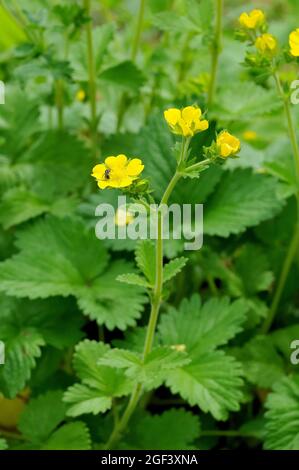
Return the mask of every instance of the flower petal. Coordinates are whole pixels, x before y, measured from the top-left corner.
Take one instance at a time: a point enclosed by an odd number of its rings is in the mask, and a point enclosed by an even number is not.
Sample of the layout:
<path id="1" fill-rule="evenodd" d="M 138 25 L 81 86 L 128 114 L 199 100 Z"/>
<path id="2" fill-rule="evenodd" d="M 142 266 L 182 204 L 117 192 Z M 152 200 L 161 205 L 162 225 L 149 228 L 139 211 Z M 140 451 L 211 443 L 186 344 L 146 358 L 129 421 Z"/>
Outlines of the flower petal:
<path id="1" fill-rule="evenodd" d="M 201 115 L 201 111 L 200 109 L 193 106 L 188 106 L 182 109 L 182 118 L 186 121 L 188 125 L 191 125 L 192 121 L 197 120 L 195 119 L 200 119 Z"/>
<path id="2" fill-rule="evenodd" d="M 101 163 L 102 164 L 97 164 L 97 165 L 93 167 L 91 175 L 97 179 L 102 179 L 105 172 L 106 168 L 105 164 Z"/>
<path id="3" fill-rule="evenodd" d="M 144 167 L 141 160 L 137 158 L 135 158 L 130 161 L 129 162 L 127 166 L 127 174 L 130 176 L 137 176 L 143 171 Z"/>
<path id="4" fill-rule="evenodd" d="M 181 117 L 181 113 L 179 109 L 175 108 L 171 108 L 169 109 L 164 111 L 164 117 L 167 123 L 171 126 L 175 126 L 178 122 Z"/>
<path id="5" fill-rule="evenodd" d="M 127 162 L 127 158 L 125 155 L 121 154 L 117 156 L 110 156 L 105 159 L 105 163 L 107 167 L 113 170 L 115 169 L 117 170 L 125 167 L 125 166 Z"/>

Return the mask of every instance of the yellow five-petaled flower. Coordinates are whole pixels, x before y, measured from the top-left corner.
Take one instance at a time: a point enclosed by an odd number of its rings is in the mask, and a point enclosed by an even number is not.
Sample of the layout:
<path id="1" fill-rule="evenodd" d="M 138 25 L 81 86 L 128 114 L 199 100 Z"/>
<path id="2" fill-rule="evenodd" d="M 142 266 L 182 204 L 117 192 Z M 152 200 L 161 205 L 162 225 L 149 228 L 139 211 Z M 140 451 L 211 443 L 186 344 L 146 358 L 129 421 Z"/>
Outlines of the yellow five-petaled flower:
<path id="1" fill-rule="evenodd" d="M 94 167 L 92 171 L 92 176 L 96 178 L 98 185 L 100 189 L 111 188 L 124 188 L 129 186 L 137 179 L 144 168 L 141 160 L 136 157 L 129 161 L 125 155 L 121 154 L 117 156 L 110 156 L 106 158 L 104 163 L 99 164 Z"/>
<path id="2" fill-rule="evenodd" d="M 294 31 L 290 33 L 289 38 L 290 51 L 291 55 L 295 57 L 299 57 L 299 28 Z"/>
<path id="3" fill-rule="evenodd" d="M 246 29 L 251 29 L 253 30 L 258 28 L 262 26 L 265 22 L 265 15 L 263 11 L 258 9 L 253 9 L 250 13 L 246 13 L 246 12 L 242 13 L 239 18 L 239 22 L 242 27 Z"/>
<path id="4" fill-rule="evenodd" d="M 222 131 L 218 136 L 216 142 L 220 158 L 227 158 L 233 156 L 234 156 L 239 152 L 241 147 L 240 140 L 226 131 Z"/>
<path id="5" fill-rule="evenodd" d="M 274 36 L 268 33 L 265 33 L 257 38 L 255 42 L 256 47 L 262 55 L 272 56 L 276 54 L 277 48 L 277 41 Z"/>
<path id="6" fill-rule="evenodd" d="M 176 108 L 171 108 L 165 111 L 164 112 L 164 117 L 170 128 L 173 133 L 181 135 L 185 137 L 193 137 L 196 133 L 204 131 L 208 129 L 209 125 L 208 120 L 202 119 L 202 113 L 201 109 L 194 106 L 187 106 L 181 110 Z"/>

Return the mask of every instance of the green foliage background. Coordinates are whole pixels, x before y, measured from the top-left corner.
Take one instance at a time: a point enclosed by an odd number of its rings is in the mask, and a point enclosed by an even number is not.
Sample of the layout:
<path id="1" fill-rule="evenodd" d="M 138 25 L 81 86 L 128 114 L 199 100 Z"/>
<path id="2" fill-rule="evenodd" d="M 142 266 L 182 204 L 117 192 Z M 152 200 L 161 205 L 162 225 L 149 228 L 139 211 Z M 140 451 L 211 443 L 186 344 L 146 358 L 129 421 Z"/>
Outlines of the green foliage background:
<path id="1" fill-rule="evenodd" d="M 204 246 L 199 252 L 184 252 L 181 241 L 165 243 L 165 274 L 167 281 L 154 349 L 143 363 L 141 354 L 150 307 L 145 288 L 153 282 L 153 246 L 150 242 L 100 241 L 94 235 L 94 208 L 101 202 L 116 202 L 117 191 L 99 192 L 89 174 L 95 163 L 106 156 L 120 153 L 141 158 L 158 202 L 176 166 L 171 150 L 175 141 L 163 120 L 163 110 L 170 106 L 184 106 L 195 103 L 205 109 L 215 10 L 213 0 L 148 0 L 139 50 L 135 58 L 131 52 L 138 0 L 105 0 L 92 2 L 93 36 L 95 57 L 97 122 L 90 121 L 88 75 L 85 28 L 88 21 L 81 3 L 50 0 L 1 1 L 0 76 L 6 86 L 6 103 L 0 106 L 0 339 L 6 344 L 6 364 L 0 366 L 0 449 L 102 449 L 137 380 L 146 392 L 117 448 L 124 449 L 191 449 L 236 448 L 299 449 L 299 368 L 290 364 L 290 343 L 299 337 L 298 281 L 299 271 L 299 252 L 290 272 L 275 321 L 268 335 L 261 332 L 292 234 L 296 216 L 292 156 L 282 107 L 273 87 L 254 83 L 243 65 L 245 47 L 233 38 L 238 14 L 253 7 L 264 8 L 278 40 L 287 44 L 289 32 L 298 26 L 299 7 L 297 1 L 225 1 L 224 34 L 214 105 L 208 111 L 210 130 L 192 140 L 192 154 L 198 157 L 215 136 L 215 130 L 227 128 L 242 140 L 241 158 L 207 170 L 197 179 L 179 182 L 170 202 L 204 204 Z M 3 418 L 8 403 L 25 402 L 21 415 L 9 423 Z M 97 149 L 92 148 L 93 123 L 97 130 Z M 245 141 L 246 131 L 257 132 L 254 141 Z M 169 346 L 186 345 L 186 352 L 177 352 Z M 83 102 L 76 98 L 79 89 L 86 93 Z M 299 108 L 292 108 L 298 123 Z"/>

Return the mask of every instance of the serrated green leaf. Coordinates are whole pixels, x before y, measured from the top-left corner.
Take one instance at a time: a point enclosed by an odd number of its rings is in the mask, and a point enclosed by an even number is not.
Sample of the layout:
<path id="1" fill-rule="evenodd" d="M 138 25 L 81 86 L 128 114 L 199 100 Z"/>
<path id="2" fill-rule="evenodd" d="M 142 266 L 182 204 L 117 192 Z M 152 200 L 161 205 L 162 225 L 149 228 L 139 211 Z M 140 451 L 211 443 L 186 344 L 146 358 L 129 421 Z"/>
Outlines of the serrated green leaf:
<path id="1" fill-rule="evenodd" d="M 166 282 L 170 280 L 178 274 L 183 268 L 186 264 L 188 260 L 187 258 L 181 257 L 172 260 L 164 266 L 163 271 L 163 282 Z"/>
<path id="2" fill-rule="evenodd" d="M 238 411 L 240 408 L 240 402 L 243 398 L 241 387 L 243 383 L 241 378 L 242 372 L 240 365 L 234 358 L 227 356 L 221 351 L 214 351 L 209 353 L 204 353 L 193 359 L 192 363 L 181 368 L 169 372 L 166 380 L 166 384 L 174 394 L 178 393 L 192 406 L 197 405 L 202 411 L 211 413 L 216 420 L 227 420 L 229 411 Z"/>
<path id="3" fill-rule="evenodd" d="M 155 347 L 146 357 L 144 361 L 141 353 L 118 349 L 111 349 L 100 359 L 100 363 L 109 367 L 121 368 L 126 370 L 126 374 L 130 379 L 143 384 L 148 389 L 158 386 L 163 380 L 167 371 L 180 367 L 190 361 L 184 352 L 178 352 L 166 347 Z"/>
<path id="4" fill-rule="evenodd" d="M 266 403 L 267 410 L 266 415 L 267 422 L 266 427 L 267 433 L 266 435 L 265 448 L 272 450 L 299 450 L 299 376 L 294 374 L 293 376 L 284 378 L 273 386 L 273 391 L 268 397 Z"/>
<path id="5" fill-rule="evenodd" d="M 66 407 L 62 400 L 63 395 L 61 391 L 50 391 L 45 394 L 31 400 L 24 410 L 20 418 L 19 424 L 18 426 L 23 435 L 33 443 L 43 443 L 63 420 L 65 416 Z"/>
<path id="6" fill-rule="evenodd" d="M 200 429 L 200 424 L 197 416 L 183 409 L 170 409 L 159 415 L 138 415 L 132 421 L 129 434 L 125 438 L 125 449 L 144 450 L 188 450 L 195 449 L 193 442 L 199 437 Z"/>
<path id="7" fill-rule="evenodd" d="M 146 288 L 151 288 L 152 286 L 147 282 L 145 278 L 137 274 L 133 273 L 126 273 L 128 274 L 123 274 L 117 277 L 117 280 L 124 283 L 135 285 Z"/>
<path id="8" fill-rule="evenodd" d="M 238 121 L 247 121 L 254 118 L 272 113 L 280 109 L 281 105 L 274 90 L 267 90 L 251 82 L 244 82 L 239 83 L 237 82 L 230 84 L 230 87 L 221 87 L 217 99 L 213 108 L 213 115 L 225 122 Z M 242 94 L 238 93 L 241 88 L 242 90 Z"/>
<path id="9" fill-rule="evenodd" d="M 211 299 L 202 305 L 199 295 L 193 295 L 190 300 L 184 299 L 181 304 L 178 311 L 172 307 L 169 309 L 168 314 L 163 314 L 158 328 L 162 342 L 166 345 L 173 345 L 184 344 L 188 352 L 192 357 L 205 352 L 215 349 L 217 346 L 225 344 L 239 332 L 242 330 L 242 325 L 246 319 L 246 314 L 248 307 L 246 301 L 240 299 L 230 303 L 229 298 L 217 298 Z"/>
<path id="10" fill-rule="evenodd" d="M 69 219 L 57 219 L 49 216 L 46 220 L 41 220 L 20 233 L 17 242 L 20 252 L 13 257 L 1 263 L 0 290 L 17 297 L 42 298 L 60 295 L 64 296 L 73 295 L 77 298 L 78 304 L 85 314 L 96 320 L 100 324 L 105 324 L 110 329 L 117 327 L 124 330 L 128 325 L 134 326 L 136 321 L 139 316 L 146 298 L 138 286 L 134 288 L 120 283 L 116 279 L 118 275 L 130 270 L 130 264 L 120 261 L 108 264 L 109 258 L 103 243 L 96 239 L 95 235 L 86 229 L 80 221 Z"/>
<path id="11" fill-rule="evenodd" d="M 36 364 L 36 360 L 41 354 L 41 348 L 46 343 L 37 329 L 26 325 L 22 326 L 17 323 L 11 323 L 10 325 L 6 322 L 4 316 L 4 320 L 0 327 L 0 339 L 5 343 L 5 363 L 0 370 L 0 388 L 5 395 L 10 398 L 14 398 L 25 386 L 31 375 L 32 370 Z"/>
<path id="12" fill-rule="evenodd" d="M 111 408 L 113 397 L 120 397 L 129 394 L 133 386 L 121 370 L 108 367 L 99 364 L 99 360 L 109 351 L 109 347 L 103 343 L 98 343 L 94 341 L 86 340 L 77 345 L 73 360 L 73 365 L 77 375 L 81 380 L 83 384 L 76 384 L 68 388 L 64 396 L 64 401 L 71 405 L 66 413 L 71 416 L 76 416 L 87 413 L 97 414 Z"/>
<path id="13" fill-rule="evenodd" d="M 99 390 L 90 388 L 91 387 L 81 384 L 75 384 L 67 389 L 64 395 L 64 401 L 69 404 L 74 404 L 68 408 L 67 415 L 75 417 L 83 414 L 87 414 L 91 413 L 95 415 L 102 413 L 110 409 L 112 404 L 111 397 L 105 396 L 99 396 Z"/>
<path id="14" fill-rule="evenodd" d="M 86 424 L 78 421 L 78 422 L 69 423 L 64 425 L 52 434 L 47 441 L 42 447 L 42 450 L 91 450 L 91 439 L 90 434 L 88 428 Z"/>
<path id="15" fill-rule="evenodd" d="M 156 270 L 155 261 L 156 257 L 155 248 L 155 244 L 150 240 L 142 240 L 137 243 L 135 254 L 136 263 L 141 272 L 144 274 L 149 283 L 153 286 L 155 281 L 155 268 Z"/>
<path id="16" fill-rule="evenodd" d="M 272 218 L 280 211 L 283 206 L 283 202 L 279 200 L 276 193 L 277 187 L 277 183 L 273 178 L 253 173 L 249 170 L 237 170 L 225 175 L 211 198 L 206 205 L 204 213 L 204 230 L 206 235 L 215 235 L 226 237 L 231 234 L 236 234 L 244 231 L 246 228 L 254 226 L 265 220 Z"/>

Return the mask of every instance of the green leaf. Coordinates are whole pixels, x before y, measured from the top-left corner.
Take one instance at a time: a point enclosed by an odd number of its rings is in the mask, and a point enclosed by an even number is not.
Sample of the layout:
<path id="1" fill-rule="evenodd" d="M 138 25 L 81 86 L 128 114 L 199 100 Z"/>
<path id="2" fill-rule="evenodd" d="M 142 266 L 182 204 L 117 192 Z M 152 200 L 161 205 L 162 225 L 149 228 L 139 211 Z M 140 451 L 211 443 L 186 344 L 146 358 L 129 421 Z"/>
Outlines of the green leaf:
<path id="1" fill-rule="evenodd" d="M 229 411 L 238 411 L 240 408 L 240 402 L 243 397 L 241 390 L 242 382 L 241 377 L 242 371 L 239 363 L 234 358 L 227 356 L 221 351 L 214 351 L 205 353 L 193 358 L 191 364 L 169 372 L 166 380 L 166 384 L 171 390 L 173 394 L 177 393 L 192 406 L 197 405 L 202 411 L 211 413 L 216 420 L 227 420 Z"/>
<path id="2" fill-rule="evenodd" d="M 186 264 L 188 260 L 187 258 L 181 257 L 172 260 L 164 266 L 163 278 L 163 282 L 166 282 L 170 280 L 178 274 L 183 268 Z"/>
<path id="3" fill-rule="evenodd" d="M 137 243 L 135 254 L 136 263 L 141 272 L 145 275 L 146 278 L 149 282 L 152 287 L 155 282 L 155 268 L 156 270 L 155 261 L 156 257 L 155 248 L 155 244 L 150 240 L 142 240 Z"/>
<path id="4" fill-rule="evenodd" d="M 108 254 L 102 242 L 96 239 L 95 235 L 86 229 L 79 220 L 67 219 L 60 220 L 50 216 L 45 220 L 41 220 L 19 233 L 17 242 L 20 252 L 1 264 L 0 283 L 0 290 L 17 297 L 42 298 L 60 295 L 64 296 L 73 295 L 77 298 L 78 304 L 85 314 L 94 319 L 100 324 L 104 324 L 110 329 L 117 327 L 124 330 L 128 325 L 134 326 L 136 321 L 139 316 L 146 298 L 139 288 L 119 283 L 116 279 L 119 275 L 131 269 L 130 264 L 119 261 L 108 264 L 109 260 Z"/>
<path id="5" fill-rule="evenodd" d="M 284 374 L 284 370 L 282 358 L 278 354 L 268 337 L 264 336 L 256 336 L 237 351 L 236 356 L 239 361 L 243 364 L 244 374 L 248 381 L 262 388 L 271 388 L 273 384 L 282 378 Z"/>
<path id="6" fill-rule="evenodd" d="M 257 245 L 247 244 L 238 251 L 235 264 L 236 271 L 241 278 L 244 288 L 244 294 L 250 296 L 255 295 L 256 293 L 268 290 L 274 278 L 273 272 L 270 271 L 269 267 L 269 263 L 264 251 L 263 248 Z"/>
<path id="7" fill-rule="evenodd" d="M 242 299 L 230 303 L 229 298 L 217 298 L 211 299 L 202 305 L 199 295 L 193 295 L 190 300 L 184 299 L 181 304 L 178 311 L 172 307 L 162 317 L 158 328 L 162 342 L 166 345 L 173 345 L 184 344 L 188 352 L 192 357 L 213 350 L 220 345 L 226 344 L 231 339 L 242 330 L 242 325 L 246 319 L 246 313 L 248 309 L 248 304 Z"/>
<path id="8" fill-rule="evenodd" d="M 125 439 L 125 448 L 143 450 L 190 450 L 196 448 L 192 442 L 199 437 L 200 431 L 200 424 L 198 418 L 190 412 L 183 409 L 170 409 L 159 415 L 138 415 L 132 421 L 129 434 Z"/>
<path id="9" fill-rule="evenodd" d="M 19 429 L 25 437 L 34 443 L 43 443 L 64 419 L 65 415 L 66 407 L 62 400 L 62 391 L 50 391 L 45 394 L 31 400 L 24 410 L 20 418 L 19 425 L 18 424 Z"/>
<path id="10" fill-rule="evenodd" d="M 135 155 L 142 155 L 142 159 L 145 165 L 144 174 L 150 181 L 156 197 L 160 200 L 171 178 L 175 171 L 176 161 L 173 155 L 173 149 L 175 141 L 173 136 L 161 114 L 150 118 L 148 123 L 137 137 L 133 149 Z M 188 180 L 187 185 L 185 180 L 179 181 L 170 199 L 170 202 L 188 204 L 203 203 L 212 192 L 219 181 L 223 170 L 218 166 L 213 166 L 201 174 L 200 179 Z M 194 156 L 198 157 L 202 151 L 203 142 L 201 145 L 197 145 L 196 152 Z M 203 143 L 209 145 L 210 141 L 208 140 Z"/>
<path id="11" fill-rule="evenodd" d="M 22 317 L 23 310 L 16 313 L 14 304 L 8 298 L 1 298 L 1 309 L 0 338 L 5 344 L 6 354 L 5 363 L 0 369 L 0 388 L 6 396 L 13 398 L 22 390 L 30 378 L 32 369 L 35 367 L 37 358 L 41 356 L 41 347 L 46 343 L 38 330 L 31 322 Z"/>
<path id="12" fill-rule="evenodd" d="M 295 339 L 299 338 L 299 324 L 295 324 L 288 327 L 275 330 L 269 335 L 272 343 L 284 356 L 289 362 L 290 359 L 290 355 L 292 351 L 290 347 L 291 344 Z"/>
<path id="13" fill-rule="evenodd" d="M 272 218 L 281 210 L 283 203 L 276 195 L 277 183 L 273 178 L 253 173 L 249 170 L 237 170 L 225 175 L 211 198 L 209 199 L 204 212 L 204 226 L 205 234 L 210 235 L 216 235 L 226 237 L 232 234 L 243 232 L 246 228 L 254 226 L 265 220 Z"/>
<path id="14" fill-rule="evenodd" d="M 140 353 L 119 349 L 110 349 L 101 359 L 99 363 L 108 366 L 122 369 L 126 369 L 126 374 L 130 379 L 143 384 L 148 389 L 156 387 L 162 383 L 165 377 L 167 371 L 180 367 L 190 361 L 184 352 L 178 352 L 166 347 L 156 347 L 150 352 L 144 361 Z"/>
<path id="15" fill-rule="evenodd" d="M 266 427 L 267 433 L 266 435 L 265 448 L 272 450 L 299 450 L 299 374 L 290 377 L 286 377 L 274 385 L 272 393 L 268 397 L 266 403 L 267 410 L 266 415 L 267 422 Z"/>
<path id="16" fill-rule="evenodd" d="M 146 280 L 146 279 L 139 275 L 134 273 L 126 273 L 128 274 L 123 274 L 117 277 L 117 280 L 121 282 L 146 288 L 150 288 L 152 287 Z"/>
<path id="17" fill-rule="evenodd" d="M 225 122 L 238 121 L 236 122 L 244 121 L 246 122 L 251 119 L 276 112 L 281 108 L 281 104 L 274 90 L 268 90 L 248 81 L 247 81 L 231 83 L 229 87 L 223 86 L 219 91 L 213 110 L 213 116 L 217 116 L 217 119 Z M 242 94 L 238 93 L 241 88 L 242 90 Z"/>
<path id="18" fill-rule="evenodd" d="M 91 413 L 95 415 L 102 413 L 110 409 L 112 404 L 111 397 L 105 396 L 99 396 L 99 391 L 82 384 L 76 384 L 68 388 L 68 389 L 64 395 L 64 401 L 69 404 L 73 404 L 68 408 L 67 415 L 75 417 L 83 414 L 87 414 Z"/>
<path id="19" fill-rule="evenodd" d="M 90 436 L 89 431 L 85 423 L 79 421 L 70 423 L 64 425 L 52 434 L 47 441 L 41 448 L 43 450 L 91 450 L 91 440 Z"/>
<path id="20" fill-rule="evenodd" d="M 66 413 L 70 416 L 76 416 L 88 413 L 97 414 L 105 411 L 111 408 L 113 397 L 120 397 L 129 394 L 132 388 L 130 381 L 125 376 L 123 371 L 109 367 L 103 366 L 98 363 L 101 358 L 109 351 L 109 347 L 103 343 L 98 343 L 94 341 L 86 340 L 76 346 L 73 362 L 74 368 L 82 383 L 69 387 L 64 395 L 64 401 L 71 405 Z"/>
<path id="21" fill-rule="evenodd" d="M 7 441 L 5 439 L 1 438 L 0 439 L 0 450 L 6 450 L 8 447 Z"/>
<path id="22" fill-rule="evenodd" d="M 125 61 L 118 64 L 108 68 L 101 72 L 98 78 L 102 81 L 107 83 L 118 87 L 124 90 L 135 93 L 140 89 L 144 82 L 144 78 L 142 73 L 133 62 L 129 61 Z"/>

